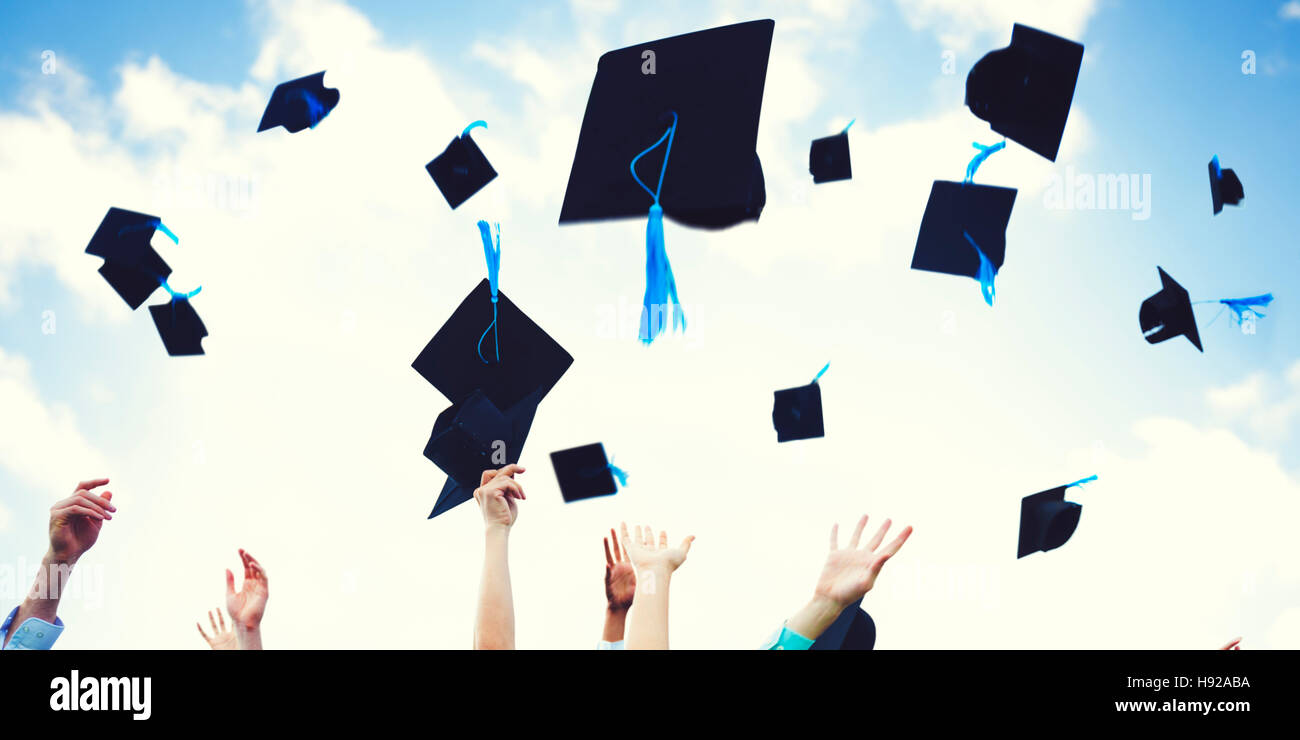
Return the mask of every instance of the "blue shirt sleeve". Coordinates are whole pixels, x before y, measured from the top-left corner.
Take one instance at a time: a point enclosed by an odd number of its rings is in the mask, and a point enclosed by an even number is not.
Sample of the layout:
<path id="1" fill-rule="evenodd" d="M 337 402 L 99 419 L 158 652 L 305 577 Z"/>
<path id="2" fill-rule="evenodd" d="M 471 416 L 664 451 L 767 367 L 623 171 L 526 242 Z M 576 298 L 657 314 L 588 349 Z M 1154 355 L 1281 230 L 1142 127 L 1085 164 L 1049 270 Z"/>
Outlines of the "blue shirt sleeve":
<path id="1" fill-rule="evenodd" d="M 612 642 L 602 640 L 598 643 L 597 650 L 623 650 L 625 646 L 625 641 L 623 640 Z"/>
<path id="2" fill-rule="evenodd" d="M 64 630 L 64 623 L 56 616 L 54 625 L 39 618 L 29 618 L 17 627 L 8 643 L 4 645 L 4 650 L 49 650 Z M 0 643 L 9 635 L 19 607 L 15 607 L 0 626 Z"/>
<path id="3" fill-rule="evenodd" d="M 765 650 L 808 650 L 815 641 L 789 629 L 783 624 L 780 630 L 774 634 L 761 648 Z"/>

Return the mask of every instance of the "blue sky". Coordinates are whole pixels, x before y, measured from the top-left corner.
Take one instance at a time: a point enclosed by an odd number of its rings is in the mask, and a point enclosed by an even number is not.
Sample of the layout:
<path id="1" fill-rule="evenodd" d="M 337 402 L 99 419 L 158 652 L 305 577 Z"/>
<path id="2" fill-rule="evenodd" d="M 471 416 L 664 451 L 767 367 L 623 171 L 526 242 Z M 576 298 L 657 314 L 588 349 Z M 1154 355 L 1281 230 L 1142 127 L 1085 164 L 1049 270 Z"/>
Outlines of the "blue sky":
<path id="1" fill-rule="evenodd" d="M 1012 615 L 1083 618 L 1066 592 L 1050 607 L 1025 596 L 1048 578 L 1086 582 L 1090 561 L 1131 568 L 1131 554 L 1089 549 L 1132 533 L 1167 551 L 1214 522 L 1253 522 L 1300 492 L 1300 326 L 1290 300 L 1300 292 L 1294 123 L 1300 110 L 1300 25 L 1276 2 L 1241 3 L 1230 16 L 1212 2 L 947 3 L 656 3 L 653 8 L 592 0 L 570 3 L 136 3 L 112 12 L 87 3 L 7 3 L 0 63 L 0 182 L 24 207 L 0 220 L 0 375 L 49 433 L 7 436 L 0 465 L 4 563 L 39 556 L 42 514 L 61 487 L 100 473 L 71 465 L 104 463 L 138 507 L 100 552 L 114 586 L 105 613 L 139 601 L 141 584 L 121 563 L 164 558 L 186 590 L 156 604 L 178 627 L 159 636 L 123 628 L 127 644 L 191 647 L 183 615 L 211 608 L 189 574 L 206 567 L 218 588 L 226 550 L 246 546 L 287 584 L 281 613 L 302 619 L 318 600 L 394 558 L 442 562 L 473 546 L 472 512 L 422 521 L 442 478 L 418 453 L 443 399 L 408 369 L 412 357 L 483 272 L 474 219 L 503 221 L 503 288 L 576 356 L 575 367 L 544 405 L 528 449 L 541 501 L 558 497 L 544 452 L 602 439 L 635 477 L 625 494 L 584 508 L 537 503 L 534 534 L 561 564 L 580 555 L 559 539 L 597 537 L 615 518 L 659 515 L 672 532 L 695 527 L 732 553 L 691 554 L 718 564 L 742 556 L 768 575 L 763 595 L 729 594 L 755 601 L 751 644 L 799 593 L 822 534 L 796 557 L 780 557 L 747 532 L 778 525 L 793 540 L 869 509 L 918 526 L 906 595 L 928 594 L 918 573 L 974 567 L 1002 589 L 980 619 L 896 629 L 894 647 L 924 647 L 927 627 L 959 646 L 1061 645 L 1050 632 L 1021 634 Z M 582 109 L 600 51 L 757 16 L 778 22 L 759 139 L 769 202 L 760 222 L 713 234 L 667 225 L 667 243 L 692 329 L 648 349 L 591 329 L 602 309 L 639 302 L 643 224 L 555 225 Z M 907 270 L 930 179 L 960 179 L 974 141 L 998 138 L 962 106 L 965 73 L 984 52 L 1006 45 L 1014 19 L 1080 40 L 1087 49 L 1060 158 L 1053 165 L 1013 143 L 982 165 L 976 181 L 1019 188 L 995 308 L 983 305 L 975 282 Z M 207 358 L 166 358 L 145 312 L 128 313 L 80 252 L 109 205 L 160 213 L 182 241 L 161 246 L 180 286 L 205 285 L 196 304 L 210 330 Z M 1111 635 L 1116 641 L 1210 641 L 1252 627 L 1265 645 L 1295 623 L 1293 552 L 1280 542 L 1253 545 L 1219 573 L 1216 598 L 1265 582 L 1241 608 L 1218 605 L 1183 634 Z M 1200 300 L 1273 292 L 1277 299 L 1250 337 L 1201 306 L 1203 356 L 1181 338 L 1150 347 L 1137 326 L 1138 305 L 1159 288 L 1160 264 Z M 1076 542 L 1020 564 L 1005 562 L 1018 497 L 1100 471 Z M 503 177 L 452 214 L 421 168 L 467 121 L 489 120 L 479 140 Z M 274 82 L 320 70 L 343 94 L 338 110 L 312 132 L 252 134 Z M 1043 198 L 1050 177 L 1068 173 L 1150 175 L 1150 218 L 1118 210 L 1051 210 Z M 826 360 L 827 439 L 776 448 L 770 432 L 770 390 L 806 382 Z M 247 212 L 206 203 L 158 211 L 160 173 L 257 177 L 257 207 Z M 417 608 L 453 635 L 463 630 L 475 574 L 441 580 L 434 570 L 415 583 Z M 851 120 L 855 180 L 812 188 L 805 170 L 807 144 Z M 1205 164 L 1214 153 L 1243 179 L 1246 201 L 1212 217 Z M 699 613 L 685 612 L 685 645 L 708 646 L 704 618 L 725 572 L 699 565 Z M 809 471 L 846 467 L 870 496 L 808 491 Z M 584 646 L 581 629 L 549 623 L 531 635 L 538 646 Z M 762 459 L 738 493 L 710 479 L 718 465 Z M 319 554 L 345 536 L 376 559 L 362 566 Z M 880 614 L 915 620 L 914 603 L 884 593 Z M 1164 594 L 1170 610 L 1202 607 L 1188 589 Z M 1170 506 L 1204 513 L 1168 535 Z M 293 527 L 304 490 L 326 505 Z M 41 75 L 41 50 L 56 51 L 59 73 Z M 101 635 L 69 633 L 69 644 L 107 646 Z M 57 333 L 40 332 L 44 310 L 57 312 Z M 1257 74 L 1242 74 L 1242 51 L 1255 51 Z M 1281 499 L 1243 500 L 1259 484 Z M 1154 577 L 1172 565 L 1150 553 L 1150 575 Z M 941 73 L 944 50 L 954 52 L 956 74 Z M 962 526 L 994 529 L 990 544 Z"/>

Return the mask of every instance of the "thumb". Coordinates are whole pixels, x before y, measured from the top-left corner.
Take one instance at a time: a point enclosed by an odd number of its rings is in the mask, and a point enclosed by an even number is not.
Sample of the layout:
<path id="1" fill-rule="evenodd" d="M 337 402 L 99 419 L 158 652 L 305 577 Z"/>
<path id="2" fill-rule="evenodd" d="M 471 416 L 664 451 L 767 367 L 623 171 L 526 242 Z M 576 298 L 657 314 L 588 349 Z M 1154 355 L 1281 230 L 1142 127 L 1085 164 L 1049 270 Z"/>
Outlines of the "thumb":
<path id="1" fill-rule="evenodd" d="M 226 571 L 226 579 L 227 595 L 234 595 L 235 592 L 234 587 L 234 575 L 228 568 Z"/>
<path id="2" fill-rule="evenodd" d="M 682 541 L 681 549 L 684 555 L 688 554 L 691 546 L 695 538 L 694 536 L 688 536 Z"/>
<path id="3" fill-rule="evenodd" d="M 103 495 L 103 499 L 111 501 L 113 495 L 111 491 L 106 491 Z"/>

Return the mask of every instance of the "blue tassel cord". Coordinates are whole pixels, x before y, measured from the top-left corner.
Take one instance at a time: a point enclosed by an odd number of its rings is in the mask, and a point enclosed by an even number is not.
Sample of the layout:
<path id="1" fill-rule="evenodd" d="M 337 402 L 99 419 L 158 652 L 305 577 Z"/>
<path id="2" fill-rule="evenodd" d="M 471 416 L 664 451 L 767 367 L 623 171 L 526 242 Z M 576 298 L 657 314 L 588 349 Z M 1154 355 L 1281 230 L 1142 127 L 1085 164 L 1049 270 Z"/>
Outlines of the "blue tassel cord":
<path id="1" fill-rule="evenodd" d="M 819 380 L 827 371 L 829 369 L 830 363 L 828 362 L 817 374 L 812 381 L 813 384 L 817 383 Z"/>
<path id="2" fill-rule="evenodd" d="M 973 178 L 980 165 L 991 155 L 1005 148 L 1006 144 L 1005 139 L 1003 141 L 993 145 L 983 145 L 977 142 L 972 142 L 973 147 L 980 150 L 968 164 L 963 184 L 973 182 Z"/>
<path id="3" fill-rule="evenodd" d="M 307 107 L 307 117 L 311 128 L 314 129 L 328 114 L 323 105 L 310 91 L 300 89 L 295 91 L 304 102 Z"/>
<path id="4" fill-rule="evenodd" d="M 976 278 L 980 284 L 981 291 L 985 301 L 989 307 L 993 305 L 996 292 L 994 281 L 996 276 L 997 270 L 968 232 L 963 231 L 963 235 L 968 242 L 975 250 L 980 260 L 980 264 Z"/>
<path id="5" fill-rule="evenodd" d="M 486 122 L 481 119 L 471 123 L 463 129 L 460 139 L 468 136 L 473 129 L 480 128 L 488 129 L 488 127 Z"/>
<path id="6" fill-rule="evenodd" d="M 671 312 L 673 330 L 685 331 L 686 322 L 677 293 L 675 281 L 664 243 L 663 210 L 660 204 L 660 196 L 678 120 L 677 113 L 673 112 L 673 123 L 660 139 L 632 159 L 630 169 L 633 178 L 654 200 L 649 210 L 646 234 L 646 287 L 643 299 L 643 309 L 639 339 L 648 345 L 667 328 L 667 313 Z M 657 186 L 653 191 L 642 182 L 636 172 L 637 161 L 666 141 L 667 144 Z"/>
<path id="7" fill-rule="evenodd" d="M 612 458 L 610 462 L 607 466 L 610 472 L 615 478 L 620 488 L 626 487 L 628 484 L 629 474 L 625 471 L 614 464 Z"/>
<path id="8" fill-rule="evenodd" d="M 1215 323 L 1225 310 L 1231 310 L 1234 322 L 1239 325 L 1246 319 L 1264 318 L 1266 316 L 1261 309 L 1269 306 L 1274 298 L 1271 292 L 1260 295 L 1242 298 L 1228 299 L 1222 299 L 1215 301 L 1195 301 L 1194 304 L 1220 304 L 1224 306 L 1206 326 L 1207 329 Z"/>
<path id="9" fill-rule="evenodd" d="M 1098 480 L 1098 477 L 1095 473 L 1094 475 L 1075 481 L 1066 485 L 1065 488 L 1077 487 L 1081 487 L 1085 484 Z"/>
<path id="10" fill-rule="evenodd" d="M 156 218 L 142 224 L 138 224 L 122 228 L 118 234 L 119 237 L 125 234 L 150 228 L 161 231 L 172 240 L 174 244 L 179 244 L 179 240 L 176 234 L 163 224 L 161 220 Z"/>
<path id="11" fill-rule="evenodd" d="M 483 356 L 482 349 L 483 342 L 489 332 L 493 332 L 496 361 L 500 363 L 498 319 L 498 291 L 501 250 L 500 243 L 499 224 L 490 226 L 487 221 L 481 220 L 477 224 L 479 229 L 487 262 L 493 315 L 492 321 L 480 338 L 477 347 L 478 356 L 484 364 L 490 364 L 488 360 Z"/>
<path id="12" fill-rule="evenodd" d="M 975 249 L 980 261 L 980 265 L 976 277 L 980 285 L 982 294 L 987 305 L 993 305 L 996 292 L 994 282 L 997 270 L 968 232 L 963 231 L 963 235 L 970 245 Z M 980 165 L 993 154 L 1005 148 L 1006 144 L 1005 140 L 993 145 L 983 145 L 977 142 L 972 142 L 972 146 L 979 151 L 968 164 L 962 185 L 973 184 L 973 178 Z"/>

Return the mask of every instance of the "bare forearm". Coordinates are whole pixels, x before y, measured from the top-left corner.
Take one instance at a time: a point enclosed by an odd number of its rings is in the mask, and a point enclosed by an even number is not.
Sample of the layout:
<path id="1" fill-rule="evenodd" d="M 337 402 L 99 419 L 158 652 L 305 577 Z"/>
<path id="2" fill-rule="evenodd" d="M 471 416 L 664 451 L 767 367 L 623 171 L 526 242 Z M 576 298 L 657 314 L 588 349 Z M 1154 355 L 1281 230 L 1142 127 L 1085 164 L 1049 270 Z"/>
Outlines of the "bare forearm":
<path id="1" fill-rule="evenodd" d="M 27 596 L 20 606 L 12 623 L 14 629 L 29 618 L 37 618 L 52 624 L 57 619 L 57 612 L 63 590 L 75 564 L 76 559 L 61 559 L 48 551 L 42 559 L 41 565 L 33 584 Z M 5 637 L 6 644 L 14 631 L 12 628 Z"/>
<path id="2" fill-rule="evenodd" d="M 786 628 L 810 640 L 816 640 L 838 617 L 844 607 L 824 597 L 815 596 L 786 622 Z"/>
<path id="3" fill-rule="evenodd" d="M 474 649 L 514 649 L 515 644 L 513 603 L 508 562 L 508 530 L 489 527 L 485 539 L 485 552 L 475 630 Z"/>
<path id="4" fill-rule="evenodd" d="M 602 635 L 602 640 L 606 642 L 617 642 L 624 639 L 625 629 L 625 624 L 628 612 L 624 609 L 612 608 L 606 610 L 603 630 Z"/>
<path id="5" fill-rule="evenodd" d="M 664 570 L 648 570 L 638 574 L 638 592 L 629 612 L 626 645 L 626 649 L 663 650 L 669 649 L 669 589 L 672 571 Z"/>

